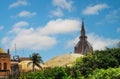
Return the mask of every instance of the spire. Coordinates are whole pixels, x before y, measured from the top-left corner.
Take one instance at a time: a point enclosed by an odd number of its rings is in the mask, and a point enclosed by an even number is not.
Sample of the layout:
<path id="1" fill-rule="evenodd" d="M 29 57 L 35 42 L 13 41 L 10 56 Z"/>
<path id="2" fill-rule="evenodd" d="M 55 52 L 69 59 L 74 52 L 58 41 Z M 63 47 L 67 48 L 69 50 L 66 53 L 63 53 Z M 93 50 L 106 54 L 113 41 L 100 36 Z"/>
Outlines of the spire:
<path id="1" fill-rule="evenodd" d="M 90 44 L 87 40 L 87 35 L 86 37 L 85 33 L 84 20 L 82 19 L 81 32 L 81 37 L 80 35 L 79 40 L 74 49 L 74 52 L 79 54 L 83 54 L 83 55 L 87 53 L 88 52 L 92 52 L 93 50 L 92 46 Z"/>
<path id="2" fill-rule="evenodd" d="M 84 22 L 83 18 L 82 21 L 82 25 L 81 30 L 81 34 L 80 38 L 87 38 L 85 34 Z"/>
<path id="3" fill-rule="evenodd" d="M 8 48 L 7 53 L 10 54 L 10 50 Z"/>
<path id="4" fill-rule="evenodd" d="M 82 19 L 82 25 L 81 32 L 83 32 L 85 33 L 84 23 L 84 19 Z M 81 34 L 82 34 L 83 33 L 81 33 Z"/>

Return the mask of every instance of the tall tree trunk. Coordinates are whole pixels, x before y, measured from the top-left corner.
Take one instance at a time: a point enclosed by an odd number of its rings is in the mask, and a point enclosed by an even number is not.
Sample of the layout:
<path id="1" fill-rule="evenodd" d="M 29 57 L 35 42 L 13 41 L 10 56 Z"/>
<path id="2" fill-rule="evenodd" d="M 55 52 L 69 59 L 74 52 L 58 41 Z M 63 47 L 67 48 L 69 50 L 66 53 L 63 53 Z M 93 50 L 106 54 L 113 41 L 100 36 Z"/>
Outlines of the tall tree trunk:
<path id="1" fill-rule="evenodd" d="M 35 70 L 35 64 L 33 62 L 33 73 Z"/>

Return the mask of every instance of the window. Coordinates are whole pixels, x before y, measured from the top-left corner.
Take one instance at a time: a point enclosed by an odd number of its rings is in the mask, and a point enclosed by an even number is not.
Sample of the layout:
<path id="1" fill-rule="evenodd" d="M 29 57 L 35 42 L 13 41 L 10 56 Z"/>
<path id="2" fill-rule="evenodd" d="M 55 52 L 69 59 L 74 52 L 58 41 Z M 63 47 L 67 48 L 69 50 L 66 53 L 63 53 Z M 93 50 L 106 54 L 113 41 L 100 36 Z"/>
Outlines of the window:
<path id="1" fill-rule="evenodd" d="M 2 64 L 0 62 L 0 70 L 2 70 Z"/>
<path id="2" fill-rule="evenodd" d="M 7 63 L 4 63 L 4 70 L 7 70 Z"/>

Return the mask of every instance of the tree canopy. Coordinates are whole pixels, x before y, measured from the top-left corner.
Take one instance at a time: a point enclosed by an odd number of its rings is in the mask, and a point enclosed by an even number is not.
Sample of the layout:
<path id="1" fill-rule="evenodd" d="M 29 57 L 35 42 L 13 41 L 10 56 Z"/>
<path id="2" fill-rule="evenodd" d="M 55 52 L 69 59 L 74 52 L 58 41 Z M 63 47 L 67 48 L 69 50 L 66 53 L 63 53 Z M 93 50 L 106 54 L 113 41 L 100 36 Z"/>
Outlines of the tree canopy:
<path id="1" fill-rule="evenodd" d="M 83 57 L 78 58 L 75 63 L 74 63 L 72 67 L 59 67 L 43 69 L 42 71 L 31 72 L 20 76 L 20 78 L 26 77 L 24 78 L 29 79 L 35 79 L 33 78 L 38 79 L 104 79 L 102 78 L 107 79 L 119 79 L 120 77 L 120 48 L 106 48 L 106 50 L 102 50 L 98 51 L 100 50 L 95 51 L 92 53 L 88 53 Z M 30 57 L 35 60 L 39 60 L 39 56 L 38 54 L 34 54 Z M 34 57 L 38 56 L 38 59 L 34 58 Z"/>
<path id="2" fill-rule="evenodd" d="M 43 63 L 42 57 L 37 53 L 32 53 L 34 54 L 30 55 L 31 62 L 28 63 L 28 65 L 32 64 L 33 70 L 34 72 L 35 70 L 35 66 L 40 67 L 38 68 L 42 68 L 40 64 L 41 63 Z"/>

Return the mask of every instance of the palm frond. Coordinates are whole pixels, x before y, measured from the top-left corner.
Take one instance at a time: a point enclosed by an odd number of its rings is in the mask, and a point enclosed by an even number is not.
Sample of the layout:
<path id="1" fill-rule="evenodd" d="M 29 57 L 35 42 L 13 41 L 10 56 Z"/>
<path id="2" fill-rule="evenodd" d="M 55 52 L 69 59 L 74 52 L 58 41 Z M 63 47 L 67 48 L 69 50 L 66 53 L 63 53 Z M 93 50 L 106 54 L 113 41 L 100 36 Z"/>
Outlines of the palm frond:
<path id="1" fill-rule="evenodd" d="M 42 69 L 42 67 L 39 63 L 35 63 L 36 66 Z"/>
<path id="2" fill-rule="evenodd" d="M 38 54 L 40 53 L 33 53 L 30 57 L 30 58 L 32 62 L 31 62 L 33 65 L 33 72 L 35 69 L 35 65 L 40 68 L 41 68 L 43 67 L 39 64 L 42 63 L 43 63 L 42 57 Z"/>

